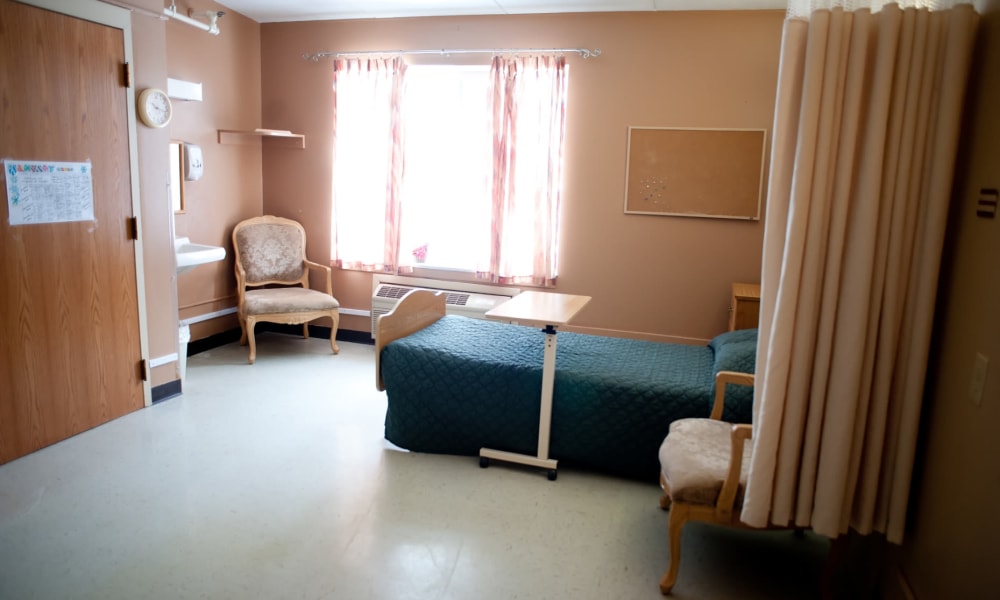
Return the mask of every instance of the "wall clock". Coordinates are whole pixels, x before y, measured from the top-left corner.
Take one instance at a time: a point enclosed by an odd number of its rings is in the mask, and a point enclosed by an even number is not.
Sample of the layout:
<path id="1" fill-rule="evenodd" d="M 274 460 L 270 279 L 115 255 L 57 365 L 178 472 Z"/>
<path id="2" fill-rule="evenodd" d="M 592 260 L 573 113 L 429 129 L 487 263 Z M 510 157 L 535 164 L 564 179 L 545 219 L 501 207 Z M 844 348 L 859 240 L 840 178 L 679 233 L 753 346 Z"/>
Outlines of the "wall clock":
<path id="1" fill-rule="evenodd" d="M 172 105 L 170 99 L 164 91 L 156 88 L 148 88 L 141 92 L 137 101 L 138 114 L 143 123 L 148 126 L 154 128 L 161 128 L 166 126 L 169 122 L 172 116 Z"/>

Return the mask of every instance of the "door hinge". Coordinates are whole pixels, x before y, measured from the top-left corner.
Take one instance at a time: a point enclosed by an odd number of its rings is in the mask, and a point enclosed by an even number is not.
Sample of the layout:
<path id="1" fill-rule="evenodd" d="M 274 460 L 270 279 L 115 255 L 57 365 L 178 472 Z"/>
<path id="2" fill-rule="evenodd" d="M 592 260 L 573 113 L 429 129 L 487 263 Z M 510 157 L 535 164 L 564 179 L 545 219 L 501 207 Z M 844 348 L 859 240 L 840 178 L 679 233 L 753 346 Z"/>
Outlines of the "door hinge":
<path id="1" fill-rule="evenodd" d="M 138 221 L 137 217 L 128 217 L 127 220 L 127 231 L 128 239 L 137 241 L 139 238 L 139 232 Z"/>
<path id="2" fill-rule="evenodd" d="M 141 359 L 139 362 L 139 375 L 142 381 L 149 381 L 149 365 L 146 359 Z"/>
<path id="3" fill-rule="evenodd" d="M 128 88 L 132 87 L 132 72 L 130 63 L 126 62 L 123 65 L 123 82 L 124 86 Z"/>

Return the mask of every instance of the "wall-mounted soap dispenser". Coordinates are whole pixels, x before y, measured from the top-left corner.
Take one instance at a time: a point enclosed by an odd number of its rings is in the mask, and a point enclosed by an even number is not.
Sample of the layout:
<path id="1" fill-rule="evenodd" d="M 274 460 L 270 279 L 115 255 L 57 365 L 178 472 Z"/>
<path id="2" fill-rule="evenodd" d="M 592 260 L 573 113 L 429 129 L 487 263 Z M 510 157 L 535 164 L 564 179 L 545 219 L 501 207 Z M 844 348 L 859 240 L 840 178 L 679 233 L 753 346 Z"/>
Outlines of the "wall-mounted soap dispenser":
<path id="1" fill-rule="evenodd" d="M 197 144 L 184 143 L 184 179 L 187 181 L 197 181 L 203 176 L 203 162 L 202 149 Z"/>

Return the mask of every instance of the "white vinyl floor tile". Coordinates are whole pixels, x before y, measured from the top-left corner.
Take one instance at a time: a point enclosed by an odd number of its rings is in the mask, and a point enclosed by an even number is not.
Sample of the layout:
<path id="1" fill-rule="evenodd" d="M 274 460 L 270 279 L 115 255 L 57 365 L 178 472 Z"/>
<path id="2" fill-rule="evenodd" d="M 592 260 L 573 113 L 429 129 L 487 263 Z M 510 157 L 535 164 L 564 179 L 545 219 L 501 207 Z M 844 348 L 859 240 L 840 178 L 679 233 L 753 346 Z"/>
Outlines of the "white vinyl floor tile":
<path id="1" fill-rule="evenodd" d="M 658 509 L 659 487 L 646 483 L 561 468 L 557 482 L 549 482 L 542 471 L 498 464 L 480 470 L 477 458 L 408 453 L 382 439 L 386 397 L 375 390 L 373 346 L 340 342 L 341 354 L 330 355 L 328 341 L 260 333 L 256 365 L 246 364 L 246 348 L 232 344 L 188 358 L 184 394 L 131 414 L 0 467 L 0 599 L 127 598 L 265 598 L 435 600 L 546 599 L 661 599 L 657 584 L 668 562 L 667 513 Z M 672 596 L 678 600 L 720 598 L 798 599 L 815 597 L 829 542 L 811 535 L 797 540 L 788 532 L 746 532 L 693 524 L 685 529 L 680 576 Z"/>

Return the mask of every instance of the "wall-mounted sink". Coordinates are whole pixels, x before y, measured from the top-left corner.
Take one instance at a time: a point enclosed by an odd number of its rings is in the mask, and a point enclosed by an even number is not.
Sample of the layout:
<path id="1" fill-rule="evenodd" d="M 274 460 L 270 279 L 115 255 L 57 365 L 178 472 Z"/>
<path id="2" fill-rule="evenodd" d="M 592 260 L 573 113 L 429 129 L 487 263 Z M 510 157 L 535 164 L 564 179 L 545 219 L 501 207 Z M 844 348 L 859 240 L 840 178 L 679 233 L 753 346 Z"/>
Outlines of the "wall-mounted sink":
<path id="1" fill-rule="evenodd" d="M 179 274 L 187 272 L 202 264 L 219 261 L 224 259 L 226 255 L 226 250 L 222 247 L 204 245 L 190 242 L 189 238 L 177 238 L 175 241 L 175 250 L 177 261 L 177 273 Z"/>

